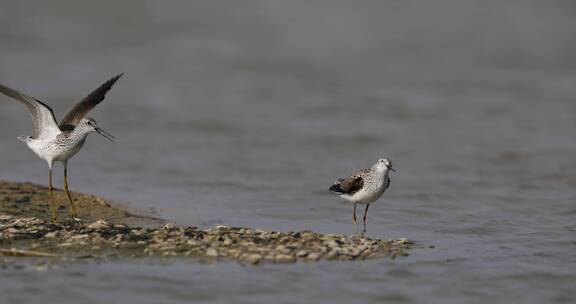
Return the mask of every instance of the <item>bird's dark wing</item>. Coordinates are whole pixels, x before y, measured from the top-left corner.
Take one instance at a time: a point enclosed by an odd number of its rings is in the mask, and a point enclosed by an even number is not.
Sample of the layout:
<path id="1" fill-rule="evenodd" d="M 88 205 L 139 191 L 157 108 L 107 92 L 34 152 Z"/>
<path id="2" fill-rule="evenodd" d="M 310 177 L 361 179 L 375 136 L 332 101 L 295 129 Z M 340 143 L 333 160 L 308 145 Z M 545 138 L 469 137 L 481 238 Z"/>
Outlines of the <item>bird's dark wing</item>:
<path id="1" fill-rule="evenodd" d="M 363 169 L 353 174 L 346 178 L 337 180 L 330 189 L 333 193 L 342 194 L 353 194 L 363 188 L 364 182 L 364 177 L 369 171 L 369 169 Z"/>
<path id="2" fill-rule="evenodd" d="M 348 194 L 353 194 L 360 190 L 363 186 L 363 178 L 361 177 L 357 177 L 353 178 L 348 178 L 344 180 L 341 184 L 341 188 L 343 193 Z"/>
<path id="3" fill-rule="evenodd" d="M 49 106 L 34 98 L 23 94 L 15 90 L 2 85 L 0 85 L 0 92 L 18 101 L 24 105 L 30 113 L 32 117 L 34 125 L 34 133 L 33 138 L 39 139 L 48 138 L 52 138 L 61 132 L 56 122 L 53 111 Z"/>
<path id="4" fill-rule="evenodd" d="M 80 121 L 87 113 L 97 105 L 104 100 L 106 94 L 122 76 L 124 74 L 119 74 L 106 82 L 99 87 L 78 103 L 67 113 L 60 123 L 60 128 L 67 128 L 76 126 Z"/>

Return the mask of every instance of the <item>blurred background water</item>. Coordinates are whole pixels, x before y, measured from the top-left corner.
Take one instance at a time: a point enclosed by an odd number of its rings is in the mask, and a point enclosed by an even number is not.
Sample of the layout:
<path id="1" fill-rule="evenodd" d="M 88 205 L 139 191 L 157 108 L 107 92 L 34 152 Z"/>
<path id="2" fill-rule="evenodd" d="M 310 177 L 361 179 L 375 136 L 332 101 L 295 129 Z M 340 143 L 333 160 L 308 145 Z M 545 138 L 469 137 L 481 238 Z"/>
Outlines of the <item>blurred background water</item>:
<path id="1" fill-rule="evenodd" d="M 483 303 L 489 302 L 566 303 L 576 298 L 576 191 L 576 4 L 572 1 L 301 1 L 22 1 L 10 0 L 0 3 L 0 82 L 50 103 L 60 119 L 72 104 L 120 71 L 127 74 L 90 115 L 118 139 L 113 145 L 95 134 L 70 164 L 71 189 L 96 194 L 138 210 L 154 213 L 178 224 L 206 227 L 217 224 L 249 226 L 269 230 L 313 230 L 326 233 L 352 233 L 351 208 L 326 191 L 334 179 L 371 165 L 379 157 L 390 157 L 399 173 L 392 175 L 391 189 L 370 209 L 368 232 L 372 238 L 412 238 L 423 246 L 408 257 L 394 260 L 245 267 L 231 263 L 204 265 L 183 261 L 150 260 L 70 263 L 48 271 L 5 269 L 0 276 L 0 302 L 120 303 L 272 303 L 316 302 Z M 1 96 L 0 125 L 1 152 L 0 179 L 47 184 L 46 165 L 15 138 L 21 134 L 31 134 L 31 120 L 22 106 Z M 58 166 L 57 185 L 63 180 Z"/>

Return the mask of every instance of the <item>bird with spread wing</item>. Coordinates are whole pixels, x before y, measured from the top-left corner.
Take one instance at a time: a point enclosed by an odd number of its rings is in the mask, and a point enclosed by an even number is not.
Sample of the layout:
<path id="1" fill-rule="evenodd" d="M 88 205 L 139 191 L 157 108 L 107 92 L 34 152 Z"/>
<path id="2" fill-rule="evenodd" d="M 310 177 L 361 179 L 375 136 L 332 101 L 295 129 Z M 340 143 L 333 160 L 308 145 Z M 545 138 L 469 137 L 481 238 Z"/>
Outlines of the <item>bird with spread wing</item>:
<path id="1" fill-rule="evenodd" d="M 39 157 L 47 162 L 49 167 L 49 191 L 51 199 L 50 209 L 52 221 L 56 222 L 56 204 L 53 191 L 52 180 L 52 171 L 54 162 L 58 161 L 63 163 L 64 169 L 64 187 L 69 203 L 69 214 L 74 220 L 79 215 L 68 188 L 67 163 L 82 147 L 85 142 L 87 135 L 95 131 L 112 142 L 114 137 L 99 127 L 94 119 L 86 117 L 87 113 L 104 100 L 106 94 L 124 74 L 120 74 L 107 81 L 74 106 L 64 117 L 58 125 L 52 109 L 47 105 L 39 100 L 21 93 L 15 90 L 0 84 L 0 93 L 12 98 L 24 105 L 31 115 L 34 126 L 33 136 L 19 136 L 18 138 L 26 143 L 31 150 Z"/>

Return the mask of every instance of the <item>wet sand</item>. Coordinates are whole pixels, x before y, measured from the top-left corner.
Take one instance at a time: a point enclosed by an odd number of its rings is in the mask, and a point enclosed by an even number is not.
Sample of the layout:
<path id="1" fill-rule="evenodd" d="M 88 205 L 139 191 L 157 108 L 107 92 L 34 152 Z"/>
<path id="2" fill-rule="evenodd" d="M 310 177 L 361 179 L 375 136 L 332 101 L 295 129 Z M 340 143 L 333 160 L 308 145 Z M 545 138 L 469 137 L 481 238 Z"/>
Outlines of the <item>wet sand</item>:
<path id="1" fill-rule="evenodd" d="M 0 181 L 0 214 L 11 215 L 17 217 L 32 217 L 47 221 L 50 221 L 49 204 L 50 200 L 48 187 L 29 183 L 16 183 L 4 181 Z M 158 225 L 166 222 L 162 219 L 151 216 L 141 215 L 126 211 L 97 196 L 75 192 L 71 192 L 73 200 L 77 207 L 78 213 L 78 217 L 86 222 L 93 222 L 97 220 L 104 220 L 110 223 L 121 223 L 129 225 L 139 225 L 143 226 Z M 55 188 L 54 192 L 56 201 L 57 219 L 60 221 L 66 220 L 68 216 L 68 201 L 65 192 L 61 189 Z"/>

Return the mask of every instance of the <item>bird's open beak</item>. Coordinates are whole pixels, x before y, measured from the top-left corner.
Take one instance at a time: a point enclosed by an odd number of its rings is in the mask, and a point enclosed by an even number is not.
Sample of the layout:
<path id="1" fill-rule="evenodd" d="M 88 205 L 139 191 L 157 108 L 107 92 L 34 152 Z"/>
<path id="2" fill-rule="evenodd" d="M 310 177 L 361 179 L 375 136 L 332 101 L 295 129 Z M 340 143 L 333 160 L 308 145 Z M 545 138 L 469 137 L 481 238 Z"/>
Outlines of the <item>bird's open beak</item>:
<path id="1" fill-rule="evenodd" d="M 98 127 L 96 128 L 96 132 L 103 136 L 105 138 L 112 142 L 114 141 L 115 137 L 102 129 Z"/>
<path id="2" fill-rule="evenodd" d="M 389 169 L 390 170 L 394 172 L 396 172 L 396 170 L 390 166 L 388 167 Z"/>

